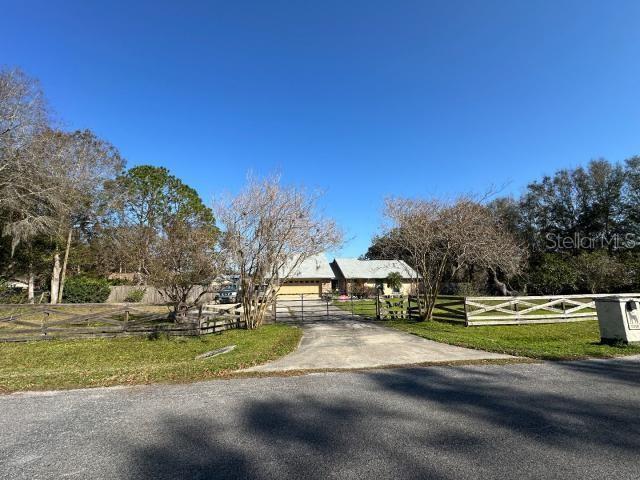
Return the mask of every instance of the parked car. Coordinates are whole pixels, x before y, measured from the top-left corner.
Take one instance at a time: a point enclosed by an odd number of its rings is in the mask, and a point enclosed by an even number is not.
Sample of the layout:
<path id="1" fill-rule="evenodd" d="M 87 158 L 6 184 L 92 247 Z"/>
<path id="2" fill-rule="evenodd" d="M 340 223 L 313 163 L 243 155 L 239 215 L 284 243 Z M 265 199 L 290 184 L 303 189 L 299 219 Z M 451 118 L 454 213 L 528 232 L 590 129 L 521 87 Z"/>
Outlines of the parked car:
<path id="1" fill-rule="evenodd" d="M 233 303 L 238 303 L 239 299 L 238 285 L 227 285 L 220 290 L 218 294 L 218 298 L 219 302 L 224 304 Z"/>

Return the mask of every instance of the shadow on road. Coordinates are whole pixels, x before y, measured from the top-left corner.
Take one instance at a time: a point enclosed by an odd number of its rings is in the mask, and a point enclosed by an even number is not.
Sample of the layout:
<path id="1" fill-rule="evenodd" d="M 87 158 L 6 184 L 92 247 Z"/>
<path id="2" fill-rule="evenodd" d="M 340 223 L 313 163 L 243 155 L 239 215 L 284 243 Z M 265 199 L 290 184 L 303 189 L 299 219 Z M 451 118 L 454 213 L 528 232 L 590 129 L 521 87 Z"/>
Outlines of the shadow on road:
<path id="1" fill-rule="evenodd" d="M 611 396 L 598 381 L 639 386 L 638 364 L 613 363 L 577 363 L 558 367 L 560 374 L 580 378 L 579 387 L 564 391 L 561 380 L 539 380 L 524 371 L 514 373 L 506 367 L 486 369 L 476 367 L 413 369 L 379 371 L 352 376 L 357 385 L 322 394 L 304 394 L 295 389 L 277 390 L 263 398 L 243 399 L 227 411 L 212 411 L 208 418 L 177 415 L 162 419 L 162 435 L 142 447 L 131 447 L 131 469 L 137 478 L 359 478 L 455 478 L 481 471 L 484 478 L 541 478 L 561 471 L 570 477 L 585 472 L 597 473 L 593 462 L 599 461 L 598 468 L 633 468 L 640 442 L 640 417 L 637 413 L 640 402 L 636 396 Z"/>
<path id="2" fill-rule="evenodd" d="M 567 362 L 562 365 L 567 371 L 574 372 L 594 377 L 594 381 L 635 386 L 640 386 L 640 362 L 628 359 L 621 358 L 619 359 L 611 359 L 583 362 Z"/>
<path id="3" fill-rule="evenodd" d="M 142 446 L 129 446 L 129 456 L 132 463 L 125 468 L 130 478 L 151 479 L 211 479 L 215 478 L 236 479 L 259 478 L 248 463 L 243 452 L 236 446 L 225 445 L 217 436 L 221 426 L 215 422 L 207 419 L 180 416 L 176 415 L 162 420 L 162 433 L 156 438 L 150 439 L 149 444 Z"/>
<path id="4" fill-rule="evenodd" d="M 637 452 L 640 447 L 640 417 L 634 411 L 640 404 L 640 397 L 628 397 L 629 405 L 625 400 L 610 398 L 606 395 L 608 387 L 598 383 L 600 379 L 589 379 L 592 388 L 570 394 L 562 392 L 562 388 L 550 393 L 546 385 L 531 383 L 524 389 L 513 387 L 487 378 L 486 372 L 469 369 L 463 377 L 447 375 L 444 369 L 414 369 L 395 373 L 379 372 L 370 374 L 370 378 L 383 390 L 424 403 L 427 408 L 445 408 L 461 420 L 474 423 L 480 422 L 488 427 L 517 433 L 532 442 L 569 449 L 579 449 L 588 444 Z M 589 362 L 577 362 L 563 365 L 567 378 L 573 373 L 578 372 L 603 376 L 606 381 L 623 381 L 631 385 L 640 386 L 639 365 L 608 364 L 596 365 Z"/>

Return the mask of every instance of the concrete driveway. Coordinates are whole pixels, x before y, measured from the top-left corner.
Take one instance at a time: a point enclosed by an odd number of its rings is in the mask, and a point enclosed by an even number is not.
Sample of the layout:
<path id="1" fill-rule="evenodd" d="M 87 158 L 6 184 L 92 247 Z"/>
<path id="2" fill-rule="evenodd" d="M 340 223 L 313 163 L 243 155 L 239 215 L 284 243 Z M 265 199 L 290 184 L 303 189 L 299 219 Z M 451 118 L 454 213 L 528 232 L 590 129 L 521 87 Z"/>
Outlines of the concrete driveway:
<path id="1" fill-rule="evenodd" d="M 505 359 L 514 357 L 506 355 L 458 347 L 432 341 L 362 320 L 336 308 L 337 312 L 330 314 L 329 319 L 300 323 L 304 335 L 299 348 L 291 354 L 271 363 L 251 368 L 249 371 L 272 371 L 367 368 L 397 365 L 405 365 L 434 362 L 470 361 L 490 359 Z"/>

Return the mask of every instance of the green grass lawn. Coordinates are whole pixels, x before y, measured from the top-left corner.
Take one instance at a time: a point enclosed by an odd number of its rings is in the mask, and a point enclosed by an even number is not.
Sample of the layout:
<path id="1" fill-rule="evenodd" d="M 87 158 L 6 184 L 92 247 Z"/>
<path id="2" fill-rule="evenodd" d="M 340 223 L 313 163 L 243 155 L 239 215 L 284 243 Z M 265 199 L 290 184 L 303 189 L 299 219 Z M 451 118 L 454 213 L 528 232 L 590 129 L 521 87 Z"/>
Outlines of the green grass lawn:
<path id="1" fill-rule="evenodd" d="M 353 311 L 354 314 L 368 317 L 376 317 L 376 299 L 364 299 L 342 300 L 335 299 L 332 303 L 335 306 L 349 312 Z M 399 315 L 406 310 L 407 303 L 406 298 L 380 298 L 380 306 L 383 311 L 392 312 Z"/>
<path id="2" fill-rule="evenodd" d="M 376 317 L 376 299 L 348 300 L 341 301 L 336 299 L 331 303 L 335 306 L 349 312 L 353 311 L 354 314 L 366 317 Z M 400 317 L 406 314 L 407 302 L 406 297 L 402 298 L 395 298 L 381 298 L 380 302 L 383 315 Z M 447 313 L 437 307 L 439 306 L 452 303 L 447 297 L 437 299 L 434 315 L 442 315 Z M 460 311 L 460 315 L 464 315 L 464 305 L 461 303 L 453 308 Z M 411 305 L 416 308 L 415 299 Z"/>
<path id="3" fill-rule="evenodd" d="M 255 330 L 229 330 L 219 334 L 206 335 L 199 337 L 171 337 L 152 340 L 145 337 L 134 337 L 115 339 L 67 340 L 38 341 L 22 343 L 0 343 L 0 392 L 10 392 L 24 390 L 58 389 L 163 382 L 183 382 L 231 376 L 235 370 L 267 362 L 289 353 L 295 349 L 301 336 L 301 329 L 284 325 L 267 325 Z M 215 357 L 197 360 L 193 359 L 199 354 L 230 345 L 238 345 L 234 351 Z"/>
<path id="4" fill-rule="evenodd" d="M 640 345 L 599 345 L 599 330 L 597 321 L 574 322 L 570 323 L 466 327 L 462 325 L 436 321 L 424 322 L 400 321 L 386 321 L 385 325 L 432 340 L 460 346 L 539 359 L 556 360 L 579 359 L 593 357 L 612 357 L 624 355 L 640 354 Z"/>
<path id="5" fill-rule="evenodd" d="M 359 315 L 369 317 L 375 317 L 376 313 L 376 303 L 374 299 L 352 300 L 336 300 L 331 303 L 335 306 L 341 309 L 349 312 L 353 312 L 355 315 Z"/>

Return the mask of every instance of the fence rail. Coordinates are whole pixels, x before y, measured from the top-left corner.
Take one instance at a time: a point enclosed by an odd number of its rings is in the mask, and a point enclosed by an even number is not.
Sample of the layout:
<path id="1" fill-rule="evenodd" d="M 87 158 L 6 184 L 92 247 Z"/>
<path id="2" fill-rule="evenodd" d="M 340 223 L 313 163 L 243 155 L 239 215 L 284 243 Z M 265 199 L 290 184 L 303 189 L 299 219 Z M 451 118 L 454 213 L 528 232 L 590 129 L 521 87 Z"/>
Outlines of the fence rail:
<path id="1" fill-rule="evenodd" d="M 161 293 L 158 289 L 152 286 L 146 286 L 120 285 L 110 287 L 110 293 L 105 303 L 112 304 L 122 303 L 127 301 L 131 294 L 139 291 L 143 292 L 142 298 L 140 304 L 157 305 L 163 305 L 167 303 L 167 299 Z M 217 295 L 215 292 L 202 293 L 209 288 L 202 286 L 198 286 L 193 289 L 189 296 L 188 301 L 192 303 L 198 296 L 203 303 L 212 302 L 216 299 Z"/>
<path id="2" fill-rule="evenodd" d="M 466 322 L 467 326 L 530 324 L 541 323 L 560 323 L 593 320 L 597 319 L 595 307 L 595 299 L 610 296 L 606 294 L 586 295 L 527 296 L 507 297 L 468 297 L 464 298 Z M 617 296 L 628 297 L 639 297 L 640 294 L 630 293 L 626 294 L 617 294 Z"/>
<path id="3" fill-rule="evenodd" d="M 434 320 L 463 323 L 467 326 L 506 325 L 573 322 L 597 319 L 594 299 L 611 295 L 603 294 L 589 295 L 522 296 L 514 297 L 469 297 L 442 295 L 438 296 L 432 316 Z M 401 296 L 390 297 L 378 296 L 362 298 L 344 296 L 340 297 L 321 297 L 310 295 L 280 295 L 277 301 L 275 310 L 277 319 L 284 318 L 301 321 L 323 319 L 336 319 L 345 313 L 365 319 L 390 320 L 406 319 L 411 320 L 418 320 L 425 307 L 425 297 Z M 640 293 L 619 294 L 624 297 L 640 297 Z"/>
<path id="4" fill-rule="evenodd" d="M 168 318 L 169 310 L 165 307 L 135 304 L 104 304 L 8 305 L 0 305 L 0 342 L 42 340 L 61 338 L 106 337 L 158 334 L 192 336 L 214 333 L 232 328 L 243 328 L 245 324 L 237 307 L 233 305 L 226 309 L 201 307 L 188 312 L 179 323 Z"/>
<path id="5" fill-rule="evenodd" d="M 239 305 L 206 305 L 190 310 L 179 323 L 168 318 L 169 310 L 164 306 L 135 304 L 69 304 L 5 305 L 0 305 L 0 341 L 23 341 L 59 338 L 108 337 L 157 334 L 178 335 L 203 335 L 246 326 Z M 597 319 L 594 299 L 610 295 L 592 295 L 525 296 L 511 297 L 473 297 L 439 296 L 433 314 L 435 320 L 463 323 L 467 326 L 502 325 L 572 322 Z M 419 318 L 425 299 L 411 296 L 384 297 L 378 296 L 365 298 L 304 295 L 280 295 L 268 311 L 268 321 L 292 321 L 337 320 L 350 316 L 366 319 L 390 320 Z M 619 294 L 624 297 L 640 297 L 640 294 Z"/>
<path id="6" fill-rule="evenodd" d="M 419 300 L 412 296 L 351 296 L 343 295 L 338 297 L 327 295 L 321 296 L 314 294 L 279 294 L 277 298 L 273 310 L 275 314 L 272 318 L 276 321 L 294 321 L 335 320 L 343 319 L 347 316 L 356 316 L 362 319 L 390 320 L 418 318 L 419 314 Z M 443 310 L 439 312 L 440 316 L 459 317 L 460 311 L 447 312 L 448 306 L 443 304 Z M 463 310 L 463 297 L 450 297 L 450 301 L 454 299 L 459 308 Z"/>

